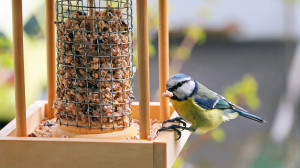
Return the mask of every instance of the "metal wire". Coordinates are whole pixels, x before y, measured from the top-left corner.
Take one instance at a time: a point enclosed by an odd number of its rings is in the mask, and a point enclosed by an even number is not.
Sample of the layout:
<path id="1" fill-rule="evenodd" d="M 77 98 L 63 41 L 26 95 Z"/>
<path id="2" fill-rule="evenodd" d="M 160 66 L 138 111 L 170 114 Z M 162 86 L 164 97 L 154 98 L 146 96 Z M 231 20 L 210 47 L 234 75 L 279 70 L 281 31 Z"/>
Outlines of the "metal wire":
<path id="1" fill-rule="evenodd" d="M 133 64 L 133 36 L 132 31 L 133 27 L 132 20 L 132 0 L 94 0 L 91 8 L 87 0 L 56 0 L 57 49 L 57 98 L 54 103 L 58 122 L 63 125 L 89 128 L 108 129 L 124 128 L 131 125 L 132 115 L 132 82 L 134 73 Z M 93 10 L 93 16 L 88 16 L 89 10 Z"/>

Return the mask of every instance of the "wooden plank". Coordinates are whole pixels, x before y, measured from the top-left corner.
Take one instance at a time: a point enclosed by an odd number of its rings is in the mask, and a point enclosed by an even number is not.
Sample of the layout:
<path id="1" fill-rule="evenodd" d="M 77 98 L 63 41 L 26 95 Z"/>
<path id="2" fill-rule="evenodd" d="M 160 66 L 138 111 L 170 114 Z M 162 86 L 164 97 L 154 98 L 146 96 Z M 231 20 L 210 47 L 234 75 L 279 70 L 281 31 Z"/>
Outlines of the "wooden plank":
<path id="1" fill-rule="evenodd" d="M 139 92 L 139 112 L 140 120 L 139 118 L 140 124 L 140 138 L 143 139 L 147 139 L 150 134 L 150 93 L 149 70 L 149 61 L 148 38 L 148 25 L 147 0 L 137 0 L 136 2 L 137 16 L 137 35 L 138 57 L 138 70 Z"/>
<path id="2" fill-rule="evenodd" d="M 60 165 L 68 167 L 75 167 L 78 165 L 82 167 L 88 166 L 93 167 L 99 164 L 106 166 L 125 167 L 142 167 L 171 168 L 184 145 L 191 133 L 183 130 L 181 139 L 176 142 L 177 135 L 178 134 L 172 131 L 160 132 L 155 141 L 143 140 L 109 139 L 74 138 L 50 138 L 24 137 L 13 137 L 8 135 L 16 135 L 16 129 L 15 122 L 14 120 L 0 131 L 0 148 L 2 152 L 0 154 L 0 167 L 22 167 L 29 165 L 29 167 L 42 167 L 53 166 L 60 167 Z M 38 101 L 27 108 L 28 115 L 27 119 L 28 123 L 28 132 L 35 129 L 44 117 L 45 107 L 47 101 Z M 154 102 L 151 107 L 152 110 L 160 109 L 159 104 Z M 54 157 L 53 160 L 56 164 L 50 164 L 44 160 L 50 157 Z M 116 162 L 122 158 L 125 158 L 125 165 L 111 162 Z M 83 165 L 83 163 L 78 163 L 77 160 L 90 160 Z M 14 162 L 20 155 L 22 159 L 16 163 Z M 132 106 L 138 109 L 138 104 L 136 103 Z M 173 113 L 172 117 L 178 116 L 177 113 Z M 131 161 L 127 156 L 136 159 Z M 66 164 L 62 164 L 64 160 L 68 163 Z M 159 112 L 154 113 L 159 117 Z M 75 160 L 76 165 L 72 165 Z M 126 147 L 119 147 L 124 145 Z"/>
<path id="3" fill-rule="evenodd" d="M 12 141 L 18 142 L 19 140 L 26 141 L 34 141 L 34 142 L 38 141 L 47 142 L 56 141 L 69 143 L 77 142 L 88 143 L 92 142 L 105 143 L 125 143 L 125 144 L 129 143 L 134 144 L 132 143 L 141 144 L 153 144 L 153 142 L 146 140 L 136 140 L 118 139 L 99 139 L 81 138 L 52 138 L 34 137 L 20 137 L 0 136 L 0 141 L 6 140 L 7 141 L 11 140 Z"/>
<path id="4" fill-rule="evenodd" d="M 25 91 L 24 70 L 23 45 L 23 33 L 22 12 L 22 0 L 12 0 L 12 8 L 13 36 L 13 40 L 14 70 L 15 95 L 16 117 L 17 132 L 17 136 L 21 137 L 25 137 L 27 135 L 26 132 L 26 114 Z"/>
<path id="5" fill-rule="evenodd" d="M 166 89 L 166 81 L 168 80 L 169 76 L 169 39 L 168 18 L 168 0 L 160 0 L 158 1 L 159 5 L 159 24 L 158 29 L 159 27 L 158 34 L 158 40 L 159 40 L 158 44 L 159 50 L 159 79 L 160 99 L 160 111 L 161 116 L 160 119 L 162 122 L 170 117 L 170 115 L 169 98 L 162 96 L 162 94 Z"/>
<path id="6" fill-rule="evenodd" d="M 31 105 L 26 109 L 27 113 L 26 116 L 27 130 L 26 135 L 34 131 L 34 130 L 41 122 L 45 116 L 44 110 L 45 112 L 45 108 L 44 103 L 45 105 L 46 101 L 36 101 L 35 103 Z M 14 119 L 8 124 L 0 131 L 0 136 L 16 136 L 17 133 L 16 128 L 16 119 Z"/>
<path id="7" fill-rule="evenodd" d="M 136 143 L 136 141 L 131 143 L 117 142 L 105 142 L 89 141 L 88 143 L 79 141 L 73 141 L 68 143 L 62 138 L 59 140 L 52 138 L 48 140 L 39 138 L 21 138 L 9 137 L 15 139 L 6 139 L 0 136 L 0 146 L 1 150 L 6 152 L 0 152 L 0 167 L 9 167 L 16 168 L 20 167 L 27 168 L 39 168 L 41 167 L 45 168 L 52 167 L 65 168 L 69 167 L 76 168 L 88 167 L 90 168 L 107 167 L 111 168 L 130 167 L 136 167 L 153 168 L 153 147 L 152 143 Z M 49 162 L 49 157 L 52 160 Z"/>
<path id="8" fill-rule="evenodd" d="M 69 128 L 67 129 L 66 130 L 67 126 L 62 125 L 58 126 L 60 125 L 54 127 L 53 137 L 59 137 L 66 136 L 69 138 L 85 138 L 104 139 L 121 139 L 125 138 L 125 139 L 133 137 L 138 135 L 138 133 L 137 129 L 133 125 L 124 129 L 123 128 L 118 130 L 119 131 L 114 130 L 114 132 L 105 132 L 107 133 L 101 132 L 102 133 L 96 132 L 86 132 L 80 133 L 80 131 L 76 130 L 76 132 L 71 132 L 70 130 L 74 129 L 78 129 L 78 127 L 71 127 L 72 129 Z M 84 129 L 84 131 L 87 131 L 89 129 Z M 64 129 L 65 126 L 65 130 Z"/>
<path id="9" fill-rule="evenodd" d="M 46 9 L 45 7 L 46 13 L 46 33 L 47 53 L 47 83 L 48 103 L 49 105 L 47 110 L 46 117 L 50 119 L 54 118 L 54 113 L 55 111 L 53 107 L 53 101 L 55 100 L 56 94 L 56 71 L 55 50 L 55 27 L 54 22 L 55 14 L 54 9 L 55 11 L 54 4 L 54 0 L 46 0 Z"/>
<path id="10" fill-rule="evenodd" d="M 154 168 L 167 168 L 167 143 L 165 142 L 154 142 L 153 145 L 153 160 L 154 158 L 153 162 Z"/>
<path id="11" fill-rule="evenodd" d="M 161 133 L 160 132 L 158 136 L 154 141 L 154 146 L 157 145 L 161 145 L 159 144 L 164 143 L 168 146 L 166 146 L 166 151 L 167 155 L 165 157 L 166 164 L 165 168 L 171 168 L 176 160 L 182 149 L 184 145 L 188 139 L 191 133 L 190 131 L 184 130 L 183 132 L 182 130 L 182 135 L 180 139 L 179 140 L 175 140 L 178 136 L 176 132 L 174 131 L 165 131 Z M 158 160 L 154 160 L 154 165 L 158 165 L 159 163 L 163 162 L 162 159 L 158 159 L 155 157 L 153 158 Z M 178 117 L 178 114 L 174 112 L 170 118 L 173 118 Z M 158 147 L 154 147 L 154 152 L 158 152 L 157 156 L 161 152 L 160 150 L 156 150 L 157 148 Z M 190 124 L 186 125 L 189 126 L 189 125 Z"/>
<path id="12" fill-rule="evenodd" d="M 45 111 L 47 111 L 47 101 L 36 101 L 34 104 L 30 105 L 27 109 L 27 125 L 28 129 L 27 134 L 32 132 L 35 129 L 45 116 Z M 16 124 L 15 119 L 8 124 L 0 131 L 0 136 L 12 136 L 16 135 L 15 124 Z M 159 119 L 160 115 L 160 107 L 159 102 L 151 102 L 150 104 L 151 118 L 160 120 Z M 132 115 L 134 119 L 139 119 L 139 103 L 137 102 L 133 102 L 133 113 Z M 173 112 L 174 110 L 173 106 L 170 105 L 170 111 Z"/>

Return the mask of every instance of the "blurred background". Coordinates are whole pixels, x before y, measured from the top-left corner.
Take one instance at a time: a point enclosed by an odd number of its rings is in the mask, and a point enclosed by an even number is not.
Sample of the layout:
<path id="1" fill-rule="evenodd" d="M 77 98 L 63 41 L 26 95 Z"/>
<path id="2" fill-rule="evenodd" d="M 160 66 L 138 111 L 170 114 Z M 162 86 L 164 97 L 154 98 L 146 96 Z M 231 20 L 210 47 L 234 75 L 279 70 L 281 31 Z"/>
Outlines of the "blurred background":
<path id="1" fill-rule="evenodd" d="M 224 124 L 219 128 L 203 135 L 192 134 L 173 167 L 178 168 L 253 168 L 300 168 L 300 127 L 299 123 L 300 93 L 300 2 L 296 0 L 189 0 L 188 2 L 180 0 L 169 0 L 170 41 L 170 75 L 180 72 L 186 73 L 213 90 L 223 95 L 230 100 L 266 120 L 267 124 L 261 124 L 242 118 Z M 27 106 L 39 99 L 46 99 L 46 52 L 45 29 L 45 6 L 44 1 L 26 0 L 23 4 L 24 46 L 26 93 L 26 102 Z M 11 1 L 3 1 L 0 8 L 0 130 L 15 116 L 14 99 L 14 81 L 12 52 Z M 158 86 L 158 51 L 157 44 L 158 10 L 157 0 L 148 0 L 150 56 L 151 101 L 159 101 Z M 138 100 L 138 83 L 137 74 L 134 80 L 134 93 Z M 136 52 L 134 62 L 137 63 Z"/>

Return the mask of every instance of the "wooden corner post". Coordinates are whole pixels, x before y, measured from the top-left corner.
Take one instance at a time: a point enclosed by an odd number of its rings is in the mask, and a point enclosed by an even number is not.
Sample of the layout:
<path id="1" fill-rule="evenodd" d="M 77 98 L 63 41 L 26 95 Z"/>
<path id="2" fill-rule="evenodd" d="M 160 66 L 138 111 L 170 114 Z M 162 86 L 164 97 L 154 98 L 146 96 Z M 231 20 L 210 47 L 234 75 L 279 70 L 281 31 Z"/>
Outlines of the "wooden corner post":
<path id="1" fill-rule="evenodd" d="M 138 70 L 139 92 L 139 102 L 140 124 L 140 138 L 143 139 L 147 139 L 150 134 L 150 94 L 149 71 L 149 61 L 148 38 L 148 27 L 147 4 L 147 0 L 136 0 L 137 16 L 137 34 L 138 56 Z"/>
<path id="2" fill-rule="evenodd" d="M 170 117 L 170 113 L 169 98 L 162 96 L 162 94 L 166 89 L 166 81 L 168 80 L 169 74 L 169 40 L 168 19 L 168 0 L 158 0 L 159 6 L 159 24 L 158 28 L 159 28 L 158 32 L 158 36 L 159 42 L 158 41 L 159 53 L 159 79 L 160 99 L 160 113 L 161 111 L 160 120 L 162 121 L 166 120 Z"/>
<path id="3" fill-rule="evenodd" d="M 22 12 L 22 0 L 12 0 L 12 17 L 13 41 L 14 71 L 15 79 L 14 77 L 15 85 L 15 95 L 16 117 L 16 122 L 17 136 L 19 137 L 23 137 L 27 136 L 26 125 L 26 113 L 25 92 L 24 70 L 23 44 L 23 33 Z"/>
<path id="4" fill-rule="evenodd" d="M 47 53 L 47 84 L 48 100 L 48 104 L 46 112 L 46 117 L 50 119 L 54 118 L 54 115 L 53 102 L 55 98 L 56 88 L 56 72 L 55 67 L 56 69 L 55 60 L 55 28 L 54 21 L 55 15 L 54 0 L 46 0 L 46 33 Z"/>

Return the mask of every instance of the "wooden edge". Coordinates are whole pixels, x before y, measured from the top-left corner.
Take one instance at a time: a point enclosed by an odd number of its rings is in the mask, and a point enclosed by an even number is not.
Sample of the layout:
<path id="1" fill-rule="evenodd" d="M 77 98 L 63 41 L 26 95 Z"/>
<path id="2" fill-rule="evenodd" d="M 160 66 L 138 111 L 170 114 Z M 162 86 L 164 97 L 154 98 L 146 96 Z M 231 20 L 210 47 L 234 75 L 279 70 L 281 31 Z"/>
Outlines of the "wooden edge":
<path id="1" fill-rule="evenodd" d="M 135 131 L 129 131 L 134 129 L 128 129 L 128 125 L 126 123 L 125 125 L 125 129 L 121 128 L 111 129 L 98 129 L 90 128 L 92 129 L 79 127 L 74 126 L 60 125 L 57 127 L 59 128 L 54 131 L 58 131 L 58 136 L 61 137 L 61 133 L 63 132 L 71 137 L 77 137 L 78 135 L 85 134 L 107 134 L 109 133 L 109 136 L 103 135 L 104 136 L 92 135 L 87 135 L 84 137 L 100 137 L 98 138 L 104 137 L 109 138 L 107 137 L 112 137 L 117 138 L 115 137 L 120 137 L 120 134 L 124 135 L 124 132 L 127 132 L 129 137 L 133 137 L 138 133 Z M 158 102 L 154 102 L 150 103 L 150 111 L 152 114 L 151 118 L 155 118 L 159 120 L 161 116 L 160 111 L 161 113 L 160 103 Z M 140 110 L 138 102 L 134 102 L 132 106 L 133 106 L 133 118 L 139 118 L 139 110 Z M 61 119 L 65 122 L 62 123 L 68 123 L 71 125 L 77 125 L 76 121 L 68 121 Z M 105 123 L 106 128 L 107 127 L 111 127 L 112 128 L 114 124 L 116 128 L 120 125 L 109 123 Z M 78 125 L 83 125 L 88 126 L 88 123 L 82 123 Z M 172 113 L 175 109 L 171 109 Z M 110 134 L 112 134 L 114 135 L 110 135 Z"/>
<path id="2" fill-rule="evenodd" d="M 144 140 L 137 140 L 119 139 L 99 139 L 81 138 L 51 138 L 33 137 L 16 137 L 4 136 L 0 136 L 0 142 L 3 141 L 13 141 L 17 142 L 21 141 L 25 141 L 48 142 L 53 142 L 51 141 L 60 142 L 90 142 L 109 143 L 129 143 L 145 144 L 150 144 L 154 143 L 152 141 Z"/>
<path id="3" fill-rule="evenodd" d="M 45 108 L 44 104 L 48 101 L 37 101 L 31 105 L 26 109 L 27 113 L 26 112 L 27 130 L 27 134 L 33 132 L 37 125 L 41 122 L 45 115 Z M 1 128 L 0 135 L 1 136 L 16 136 L 16 119 L 14 119 L 2 129 Z"/>
<path id="4" fill-rule="evenodd" d="M 37 101 L 31 105 L 27 108 L 27 120 L 28 134 L 34 131 L 34 130 L 38 125 L 44 119 L 45 115 L 45 110 L 47 110 L 47 101 L 44 101 L 40 100 L 42 101 Z M 154 141 L 142 140 L 115 140 L 117 141 L 144 142 L 142 143 L 147 142 L 153 143 L 154 142 L 159 144 L 160 143 L 166 144 L 167 143 L 171 140 L 175 140 L 177 136 L 174 132 L 170 131 L 165 131 L 167 132 L 161 132 L 158 137 Z M 15 138 L 16 137 L 11 137 L 16 135 L 16 123 L 15 119 L 8 124 L 0 131 L 0 135 L 1 139 L 6 138 L 14 140 Z M 152 118 L 159 119 L 160 113 L 160 103 L 158 102 L 151 102 L 150 105 L 151 114 Z M 139 113 L 138 108 L 139 110 L 139 106 L 138 102 L 133 102 L 133 118 L 138 119 L 139 117 Z M 46 140 L 50 141 L 60 139 L 60 140 L 63 138 L 42 138 L 32 137 L 34 138 L 29 137 L 25 137 L 25 139 L 30 138 L 28 139 L 37 140 Z M 188 131 L 184 131 L 182 137 L 178 142 L 188 138 L 189 137 L 185 137 Z M 67 141 L 72 141 L 72 139 L 78 139 L 76 138 L 68 138 L 62 140 Z M 171 117 L 171 118 L 177 116 L 177 113 L 174 113 Z M 175 109 L 171 106 L 170 106 L 172 113 Z M 83 140 L 83 137 L 79 139 Z M 84 139 L 87 141 L 90 139 Z"/>
<path id="5" fill-rule="evenodd" d="M 87 128 L 72 126 L 62 125 L 58 125 L 59 129 L 70 133 L 79 134 L 100 134 L 105 133 L 118 132 L 128 128 L 128 126 L 127 126 L 123 129 L 124 128 L 107 129 L 102 129 L 102 130 L 98 128 L 90 128 L 92 129 Z M 75 126 L 76 122 L 77 121 L 72 121 L 74 122 L 68 122 L 74 124 Z"/>
<path id="6" fill-rule="evenodd" d="M 154 141 L 144 140 L 112 139 L 114 138 L 105 139 L 101 137 L 101 139 L 81 136 L 70 138 L 49 138 L 27 137 L 14 137 L 16 134 L 16 130 L 15 119 L 6 126 L 0 131 L 0 142 L 11 141 L 16 143 L 29 141 L 34 142 L 77 142 L 88 143 L 90 142 L 107 143 L 146 144 L 153 144 L 153 164 L 155 168 L 171 168 L 183 147 L 189 137 L 191 133 L 188 131 L 183 131 L 181 139 L 177 141 L 177 134 L 173 131 L 168 131 L 159 133 L 158 137 Z M 27 108 L 27 115 L 28 133 L 32 132 L 36 127 L 44 118 L 47 105 L 47 101 L 37 101 L 33 104 Z M 160 110 L 159 102 L 151 102 L 150 106 L 152 117 L 160 117 L 159 109 Z M 139 109 L 137 101 L 133 105 L 133 114 L 138 114 L 140 113 L 135 109 Z M 172 114 L 171 118 L 178 116 L 177 112 Z M 174 111 L 173 107 L 171 105 L 171 111 Z M 136 115 L 133 117 L 138 119 L 138 115 Z"/>
<path id="7" fill-rule="evenodd" d="M 101 139 L 86 137 L 64 138 L 56 138 L 22 137 L 15 137 L 16 133 L 16 122 L 17 121 L 13 120 L 6 126 L 0 131 L 0 146 L 5 144 L 9 142 L 10 144 L 15 143 L 19 144 L 25 142 L 46 142 L 50 144 L 57 142 L 74 143 L 72 142 L 93 143 L 122 144 L 153 144 L 153 167 L 158 168 L 171 168 L 191 133 L 188 131 L 182 131 L 182 136 L 180 140 L 176 140 L 178 134 L 173 131 L 167 131 L 159 133 L 158 137 L 154 141 L 144 140 L 112 139 Z M 33 104 L 27 108 L 27 115 L 28 133 L 32 132 L 37 126 L 45 117 L 45 112 L 47 105 L 47 101 L 37 101 Z M 157 117 L 160 116 L 159 109 L 160 109 L 159 102 L 150 102 L 150 108 L 153 116 Z M 138 103 L 133 103 L 133 109 L 139 109 Z M 171 118 L 178 116 L 177 112 L 172 114 Z M 140 114 L 134 110 L 134 114 Z M 171 107 L 173 112 L 175 110 Z M 134 116 L 138 118 L 138 115 Z"/>
<path id="8" fill-rule="evenodd" d="M 178 136 L 176 132 L 174 131 L 166 131 L 159 133 L 158 137 L 153 141 L 154 147 L 154 155 L 159 155 L 164 154 L 164 157 L 165 158 L 160 158 L 154 157 L 154 165 L 157 165 L 158 167 L 167 168 L 171 168 L 176 160 L 176 159 L 180 153 L 184 145 L 188 139 L 192 132 L 185 130 L 182 133 L 181 137 L 179 140 L 175 140 Z M 174 118 L 179 116 L 178 115 L 175 111 L 170 118 Z M 163 163 L 167 164 L 163 166 L 159 166 L 163 164 L 161 163 Z M 163 151 L 162 147 L 163 148 L 165 149 Z M 190 124 L 186 125 L 189 126 L 189 125 Z M 163 146 L 166 145 L 166 147 Z M 163 156 L 159 156 L 162 157 L 163 157 Z"/>
<path id="9" fill-rule="evenodd" d="M 82 121 L 77 121 L 76 123 L 76 120 L 72 121 L 68 121 L 65 119 L 60 119 L 60 121 L 58 122 L 64 123 L 58 126 L 60 130 L 66 131 L 71 133 L 80 134 L 99 134 L 117 132 L 122 131 L 128 128 L 129 127 L 128 122 L 129 124 L 129 120 L 127 116 L 125 116 L 124 119 L 125 120 L 123 128 L 116 128 L 123 125 L 118 125 L 117 122 L 113 123 L 105 122 L 107 123 L 102 123 L 103 129 L 95 128 L 87 128 L 89 127 L 89 123 L 87 122 L 83 123 Z M 101 122 L 99 121 L 95 121 L 94 124 L 99 124 L 100 126 Z M 105 129 L 104 127 L 108 128 L 112 128 L 115 127 L 115 129 Z M 86 126 L 84 127 L 78 127 L 76 126 L 77 124 L 81 126 Z"/>
<path id="10" fill-rule="evenodd" d="M 46 111 L 49 109 L 47 107 L 48 105 L 46 100 L 40 100 L 35 102 L 27 108 L 27 115 L 26 120 L 31 123 L 27 123 L 28 129 L 27 133 L 29 133 L 33 132 L 34 128 L 44 119 Z M 14 136 L 15 134 L 16 123 L 15 119 L 8 124 L 0 131 L 0 136 Z M 160 120 L 160 103 L 158 102 L 150 102 L 150 104 L 151 118 Z M 139 103 L 137 102 L 133 102 L 132 106 L 133 110 L 132 117 L 135 119 L 139 119 Z M 170 111 L 174 113 L 174 108 L 170 104 Z M 37 113 L 35 112 L 40 111 Z"/>
<path id="11" fill-rule="evenodd" d="M 153 162 L 154 168 L 166 168 L 167 166 L 167 143 L 163 142 L 153 142 Z"/>
<path id="12" fill-rule="evenodd" d="M 160 120 L 160 102 L 150 102 L 150 118 L 152 119 L 156 119 Z M 139 102 L 133 102 L 132 105 L 132 111 L 133 109 L 132 117 L 135 119 L 139 119 Z M 169 105 L 171 114 L 175 111 L 174 108 L 171 103 Z"/>
<path id="13" fill-rule="evenodd" d="M 63 127 L 67 127 L 64 125 L 60 125 L 62 126 L 56 126 L 54 132 L 54 137 L 61 137 L 66 136 L 70 138 L 85 138 L 104 139 L 124 139 L 131 138 L 135 136 L 137 136 L 137 130 L 133 125 L 124 129 L 122 128 L 121 127 L 119 131 L 112 132 L 108 132 L 104 133 L 103 132 L 99 133 L 83 133 L 79 134 L 78 132 L 80 131 L 73 132 L 69 132 L 70 129 L 64 130 Z M 88 129 L 84 128 L 83 131 L 87 131 Z M 77 129 L 79 128 L 77 127 L 72 127 Z M 99 130 L 98 128 L 97 130 Z"/>
<path id="14" fill-rule="evenodd" d="M 136 140 L 119 140 L 91 139 L 69 138 L 45 138 L 29 137 L 25 138 L 13 137 L 0 137 L 0 150 L 1 148 L 0 156 L 1 160 L 0 165 L 1 168 L 16 168 L 20 167 L 24 168 L 57 167 L 70 167 L 74 168 L 93 167 L 106 167 L 113 168 L 128 167 L 136 167 L 153 168 L 153 145 L 150 141 Z"/>

